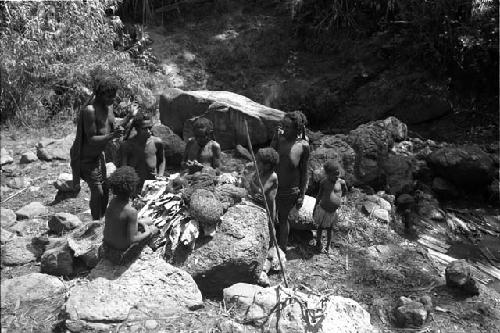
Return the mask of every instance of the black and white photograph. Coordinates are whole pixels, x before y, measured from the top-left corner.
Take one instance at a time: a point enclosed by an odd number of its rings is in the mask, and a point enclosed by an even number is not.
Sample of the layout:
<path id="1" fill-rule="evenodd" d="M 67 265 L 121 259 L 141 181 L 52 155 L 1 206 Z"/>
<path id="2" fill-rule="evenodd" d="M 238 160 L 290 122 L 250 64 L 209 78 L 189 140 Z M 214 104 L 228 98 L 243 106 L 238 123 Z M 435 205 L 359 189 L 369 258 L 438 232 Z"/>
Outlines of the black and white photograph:
<path id="1" fill-rule="evenodd" d="M 2 333 L 115 333 L 490 333 L 500 332 L 500 215 L 499 0 L 9 0 L 0 2 L 0 244 L 0 320 Z"/>

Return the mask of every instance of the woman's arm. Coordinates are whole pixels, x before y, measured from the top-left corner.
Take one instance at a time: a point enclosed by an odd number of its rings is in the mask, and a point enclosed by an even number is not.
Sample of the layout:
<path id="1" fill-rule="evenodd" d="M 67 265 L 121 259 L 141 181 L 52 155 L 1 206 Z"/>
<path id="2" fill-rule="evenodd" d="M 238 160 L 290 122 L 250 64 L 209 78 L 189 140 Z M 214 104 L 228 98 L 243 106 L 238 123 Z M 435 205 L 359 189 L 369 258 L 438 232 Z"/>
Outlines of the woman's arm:
<path id="1" fill-rule="evenodd" d="M 165 170 L 166 161 L 165 156 L 165 149 L 163 141 L 159 138 L 156 142 L 157 156 L 157 174 L 159 177 L 163 177 Z"/>

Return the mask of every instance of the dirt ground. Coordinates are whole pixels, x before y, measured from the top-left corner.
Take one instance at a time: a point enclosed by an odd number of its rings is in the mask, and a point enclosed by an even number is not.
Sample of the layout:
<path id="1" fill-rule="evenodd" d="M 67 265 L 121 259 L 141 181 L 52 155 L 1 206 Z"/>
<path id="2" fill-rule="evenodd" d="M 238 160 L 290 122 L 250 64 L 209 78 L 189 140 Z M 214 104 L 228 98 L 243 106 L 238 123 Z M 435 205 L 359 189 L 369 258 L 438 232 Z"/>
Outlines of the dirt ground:
<path id="1" fill-rule="evenodd" d="M 384 332 L 406 332 L 410 331 L 396 328 L 393 323 L 392 311 L 396 301 L 401 296 L 415 296 L 430 295 L 436 309 L 422 328 L 412 331 L 421 332 L 494 332 L 500 330 L 500 295 L 483 285 L 479 296 L 468 298 L 458 295 L 446 288 L 444 278 L 444 268 L 430 258 L 424 249 L 397 234 L 403 229 L 398 221 L 390 225 L 380 223 L 363 215 L 356 206 L 359 193 L 355 191 L 350 195 L 348 203 L 341 211 L 342 223 L 335 231 L 332 249 L 329 254 L 318 254 L 314 253 L 312 234 L 303 232 L 292 234 L 291 245 L 287 258 L 286 275 L 290 287 L 317 294 L 333 294 L 354 299 L 370 312 L 372 324 Z M 33 201 L 39 201 L 49 206 L 49 214 L 40 218 L 40 224 L 27 231 L 28 236 L 39 236 L 47 231 L 46 222 L 51 214 L 58 212 L 68 212 L 76 215 L 84 221 L 91 221 L 88 211 L 89 190 L 82 181 L 82 190 L 78 197 L 56 201 L 56 191 L 52 184 L 60 172 L 70 172 L 69 162 L 64 161 L 46 162 L 39 161 L 25 165 L 18 164 L 21 152 L 34 149 L 41 136 L 61 137 L 70 132 L 73 124 L 68 123 L 56 128 L 57 135 L 47 129 L 43 131 L 2 131 L 2 147 L 13 150 L 15 162 L 1 172 L 2 201 L 21 190 L 8 188 L 3 185 L 14 176 L 23 176 L 33 180 L 30 187 L 6 202 L 1 207 L 15 210 Z M 217 332 L 217 323 L 229 316 L 220 299 L 206 299 L 204 309 L 171 323 L 172 328 L 204 332 Z M 39 263 L 18 267 L 2 267 L 0 278 L 4 279 L 40 271 Z M 281 273 L 274 273 L 270 277 L 273 284 L 283 283 Z M 84 279 L 85 271 L 79 276 Z"/>

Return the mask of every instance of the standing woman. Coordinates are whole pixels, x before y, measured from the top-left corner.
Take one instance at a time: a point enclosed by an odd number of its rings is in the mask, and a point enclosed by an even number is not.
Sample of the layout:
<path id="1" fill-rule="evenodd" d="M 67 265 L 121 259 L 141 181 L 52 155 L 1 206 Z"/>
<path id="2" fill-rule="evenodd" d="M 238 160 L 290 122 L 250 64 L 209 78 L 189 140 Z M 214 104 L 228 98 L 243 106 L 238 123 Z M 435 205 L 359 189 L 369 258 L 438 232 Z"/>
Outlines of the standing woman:
<path id="1" fill-rule="evenodd" d="M 278 188 L 276 200 L 279 224 L 279 244 L 282 250 L 286 253 L 290 225 L 287 217 L 294 206 L 298 209 L 302 206 L 307 186 L 308 163 L 310 154 L 310 148 L 305 135 L 305 127 L 307 124 L 307 120 L 304 114 L 300 111 L 293 111 L 285 115 L 282 121 L 282 127 L 283 133 L 274 138 L 271 145 L 279 154 L 278 179 Z"/>

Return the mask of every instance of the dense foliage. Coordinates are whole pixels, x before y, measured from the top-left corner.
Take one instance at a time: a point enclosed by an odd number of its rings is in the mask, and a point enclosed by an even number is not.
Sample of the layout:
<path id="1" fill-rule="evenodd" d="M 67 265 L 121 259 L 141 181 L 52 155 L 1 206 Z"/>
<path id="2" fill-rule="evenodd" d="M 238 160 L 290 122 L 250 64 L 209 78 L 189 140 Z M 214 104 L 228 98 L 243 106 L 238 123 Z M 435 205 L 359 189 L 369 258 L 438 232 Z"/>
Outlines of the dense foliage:
<path id="1" fill-rule="evenodd" d="M 0 64 L 1 77 L 0 104 L 0 112 L 2 123 L 11 119 L 25 125 L 33 125 L 66 117 L 73 117 L 76 109 L 90 97 L 93 79 L 97 75 L 115 75 L 120 78 L 124 85 L 120 97 L 127 99 L 128 95 L 133 95 L 144 105 L 150 108 L 154 100 L 151 91 L 157 78 L 147 71 L 134 65 L 128 53 L 114 51 L 113 44 L 117 38 L 117 28 L 112 19 L 106 16 L 106 9 L 119 4 L 118 0 L 105 1 L 35 2 L 0 2 L 0 13 L 3 24 L 0 36 L 1 59 Z"/>
<path id="2" fill-rule="evenodd" d="M 433 70 L 435 74 L 450 77 L 451 86 L 456 92 L 470 94 L 474 97 L 481 94 L 498 95 L 498 1 L 490 0 L 433 0 L 427 1 L 413 0 L 291 0 L 291 11 L 298 33 L 310 43 L 316 41 L 315 46 L 319 45 L 319 52 L 328 48 L 331 35 L 338 32 L 367 35 L 379 32 L 392 32 L 394 49 L 409 60 L 412 65 L 421 66 Z"/>

